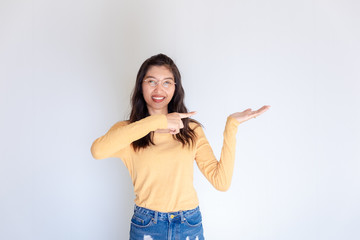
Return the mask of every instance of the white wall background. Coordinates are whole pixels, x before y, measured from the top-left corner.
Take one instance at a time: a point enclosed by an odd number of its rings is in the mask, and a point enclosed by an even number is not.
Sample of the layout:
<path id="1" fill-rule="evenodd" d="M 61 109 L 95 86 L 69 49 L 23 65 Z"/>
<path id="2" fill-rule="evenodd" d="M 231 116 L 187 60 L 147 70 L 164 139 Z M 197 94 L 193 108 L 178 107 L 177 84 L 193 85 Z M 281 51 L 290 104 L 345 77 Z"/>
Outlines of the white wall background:
<path id="1" fill-rule="evenodd" d="M 268 104 L 273 107 L 263 115 L 239 126 L 236 161 L 232 185 L 229 191 L 224 193 L 216 191 L 196 169 L 195 184 L 199 195 L 206 239 L 279 240 L 310 240 L 360 239 L 360 96 L 360 2 L 355 0 L 317 0 L 287 1 L 283 0 L 193 1 L 164 1 L 76 0 L 51 1 L 39 0 L 26 1 L 2 0 L 0 4 L 0 97 L 1 107 L 0 128 L 1 132 L 0 201 L 0 240 L 68 240 L 106 240 L 127 239 L 133 207 L 133 190 L 127 170 L 120 159 L 94 160 L 90 153 L 90 146 L 95 139 L 103 134 L 117 121 L 126 119 L 129 113 L 129 101 L 138 68 L 145 59 L 161 51 L 174 59 L 182 73 L 188 109 L 199 111 L 195 118 L 205 125 L 206 133 L 216 155 L 220 155 L 223 128 L 227 116 L 233 112 Z"/>

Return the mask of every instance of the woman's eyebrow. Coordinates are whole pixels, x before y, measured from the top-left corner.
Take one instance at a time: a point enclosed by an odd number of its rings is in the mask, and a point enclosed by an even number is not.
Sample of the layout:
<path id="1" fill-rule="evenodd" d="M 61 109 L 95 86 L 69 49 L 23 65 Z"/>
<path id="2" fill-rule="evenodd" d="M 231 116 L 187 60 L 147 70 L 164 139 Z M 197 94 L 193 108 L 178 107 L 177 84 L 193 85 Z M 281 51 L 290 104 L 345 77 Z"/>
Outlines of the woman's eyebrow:
<path id="1" fill-rule="evenodd" d="M 151 78 L 155 78 L 154 79 L 158 80 L 158 79 L 152 76 L 147 76 L 143 79 Z M 171 77 L 167 77 L 165 78 L 164 79 L 164 80 L 167 79 L 175 80 Z"/>

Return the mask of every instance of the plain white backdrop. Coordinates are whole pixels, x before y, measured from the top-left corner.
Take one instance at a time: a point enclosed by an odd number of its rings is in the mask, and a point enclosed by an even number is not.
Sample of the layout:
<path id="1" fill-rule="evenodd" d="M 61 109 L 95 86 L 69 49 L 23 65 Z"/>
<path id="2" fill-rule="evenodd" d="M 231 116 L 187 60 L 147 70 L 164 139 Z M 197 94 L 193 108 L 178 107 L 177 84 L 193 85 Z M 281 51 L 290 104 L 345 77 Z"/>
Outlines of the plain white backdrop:
<path id="1" fill-rule="evenodd" d="M 273 106 L 264 115 L 241 124 L 238 129 L 236 160 L 232 185 L 226 193 L 214 189 L 195 167 L 195 185 L 200 199 L 205 237 L 210 240 L 236 239 L 247 240 L 315 240 L 360 239 L 360 35 L 360 3 L 355 0 L 319 0 L 287 1 L 283 0 L 193 1 L 144 1 L 101 0 L 25 1 L 1 0 L 0 5 L 0 98 L 1 107 L 0 128 L 0 240 L 111 240 L 128 239 L 134 196 L 129 174 L 120 159 L 93 160 L 90 152 L 91 142 L 105 133 L 116 122 L 128 118 L 131 93 L 139 67 L 146 58 L 161 52 L 173 58 L 180 70 L 186 94 L 185 101 L 189 110 L 199 112 L 193 117 L 205 125 L 205 132 L 216 156 L 220 156 L 223 130 L 227 115 L 250 108 L 256 109 L 266 104 Z"/>

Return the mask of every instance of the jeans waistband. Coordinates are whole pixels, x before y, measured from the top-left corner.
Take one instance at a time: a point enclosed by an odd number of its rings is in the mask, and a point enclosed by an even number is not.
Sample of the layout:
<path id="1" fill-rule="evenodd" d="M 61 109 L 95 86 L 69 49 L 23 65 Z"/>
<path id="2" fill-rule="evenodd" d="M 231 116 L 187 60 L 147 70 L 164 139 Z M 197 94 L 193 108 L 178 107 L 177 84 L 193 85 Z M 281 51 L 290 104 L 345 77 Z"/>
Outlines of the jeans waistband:
<path id="1" fill-rule="evenodd" d="M 182 210 L 174 212 L 162 212 L 156 211 L 149 209 L 141 207 L 140 207 L 135 204 L 134 211 L 142 214 L 148 215 L 154 218 L 155 222 L 159 219 L 163 220 L 167 220 L 175 218 L 179 216 L 179 218 L 180 216 L 182 223 L 186 217 L 193 214 L 194 213 L 200 211 L 200 209 L 198 205 L 196 208 L 188 210 Z"/>

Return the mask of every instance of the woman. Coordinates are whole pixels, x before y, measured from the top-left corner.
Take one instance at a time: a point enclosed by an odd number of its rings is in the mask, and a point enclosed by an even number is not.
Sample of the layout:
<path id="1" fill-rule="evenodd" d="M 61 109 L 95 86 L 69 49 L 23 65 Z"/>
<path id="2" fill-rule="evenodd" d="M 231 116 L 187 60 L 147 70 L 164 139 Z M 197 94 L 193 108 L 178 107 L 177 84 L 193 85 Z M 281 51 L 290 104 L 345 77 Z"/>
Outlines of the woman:
<path id="1" fill-rule="evenodd" d="M 225 127 L 223 144 L 220 161 L 216 159 L 202 129 L 201 124 L 190 118 L 195 112 L 188 113 L 184 103 L 184 92 L 181 82 L 181 77 L 178 69 L 172 60 L 164 54 L 158 54 L 147 59 L 141 66 L 137 75 L 136 84 L 132 96 L 132 108 L 129 120 L 117 122 L 105 135 L 95 140 L 91 148 L 92 155 L 96 159 L 102 159 L 112 157 L 117 157 L 121 159 L 129 171 L 134 186 L 135 198 L 135 205 L 134 214 L 131 220 L 130 240 L 151 239 L 155 240 L 176 239 L 204 239 L 203 234 L 202 219 L 197 195 L 193 185 L 193 161 L 195 160 L 199 169 L 215 188 L 221 191 L 226 191 L 230 186 L 233 170 L 235 155 L 235 139 L 238 125 L 265 112 L 271 106 L 264 106 L 256 111 L 247 110 L 232 114 L 228 117 Z"/>

